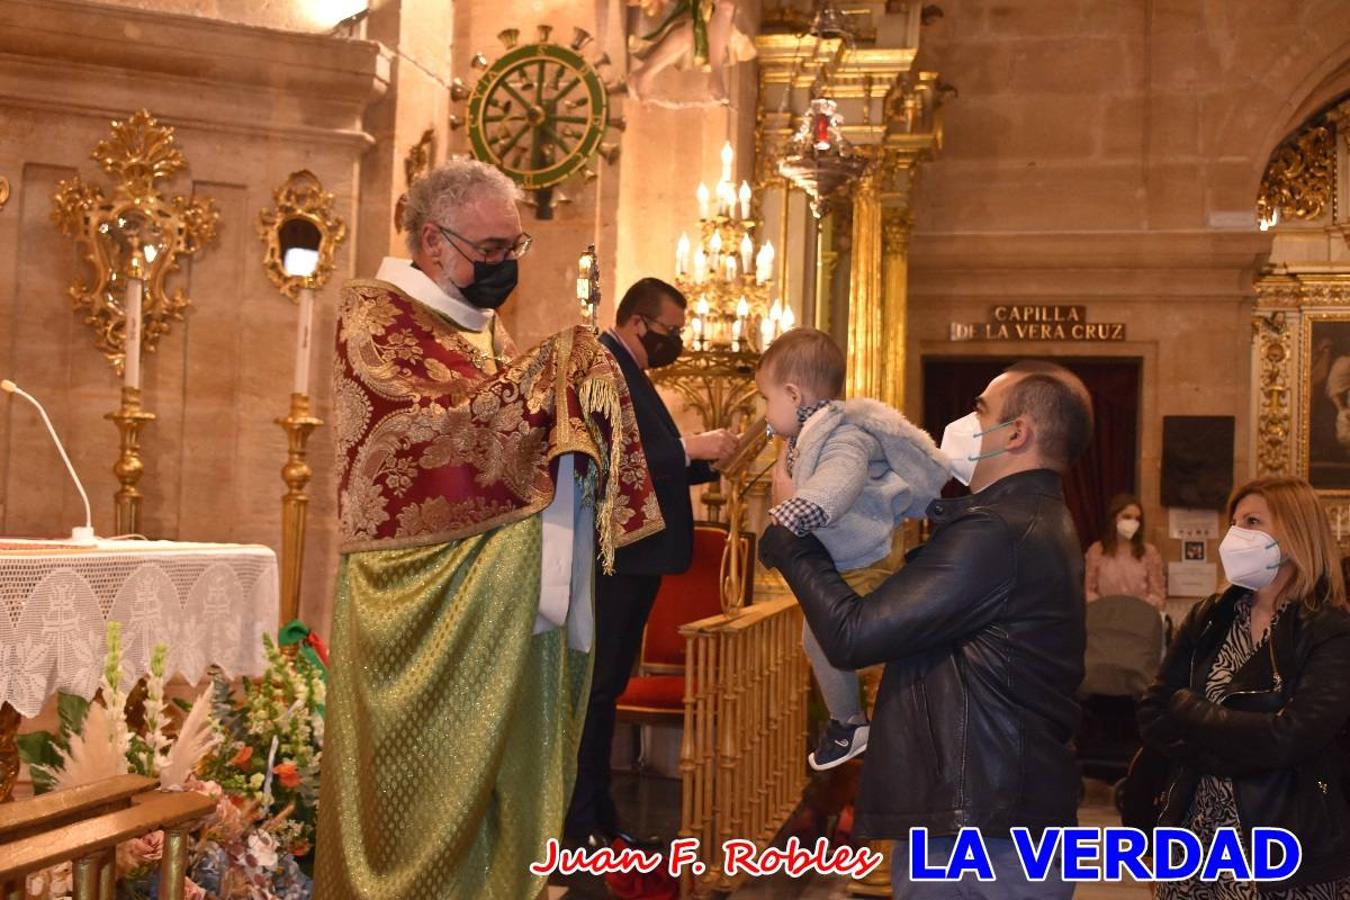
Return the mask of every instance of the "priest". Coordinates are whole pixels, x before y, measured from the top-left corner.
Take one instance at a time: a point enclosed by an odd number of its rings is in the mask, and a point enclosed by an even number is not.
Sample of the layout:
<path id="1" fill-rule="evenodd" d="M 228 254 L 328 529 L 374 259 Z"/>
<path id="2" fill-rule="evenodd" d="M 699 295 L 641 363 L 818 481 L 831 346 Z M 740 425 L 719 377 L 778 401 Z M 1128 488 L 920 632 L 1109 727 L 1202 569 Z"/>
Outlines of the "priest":
<path id="1" fill-rule="evenodd" d="M 375 278 L 345 285 L 338 322 L 334 415 L 339 467 L 340 562 L 337 575 L 314 894 L 325 899 L 536 897 L 544 880 L 528 871 L 560 829 L 571 790 L 590 673 L 592 572 L 596 556 L 609 569 L 615 550 L 663 528 L 624 380 L 614 359 L 585 327 L 569 328 L 518 355 L 495 312 L 515 288 L 518 262 L 532 241 L 521 229 L 516 185 L 493 167 L 471 160 L 452 160 L 413 184 L 402 220 L 412 260 L 385 258 Z"/>

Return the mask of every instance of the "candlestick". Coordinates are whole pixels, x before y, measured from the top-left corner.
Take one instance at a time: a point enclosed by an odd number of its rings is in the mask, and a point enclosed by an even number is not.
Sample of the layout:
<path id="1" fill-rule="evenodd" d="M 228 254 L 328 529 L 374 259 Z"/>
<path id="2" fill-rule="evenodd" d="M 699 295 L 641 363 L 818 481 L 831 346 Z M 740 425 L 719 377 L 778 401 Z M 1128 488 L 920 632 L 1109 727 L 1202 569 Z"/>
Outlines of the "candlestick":
<path id="1" fill-rule="evenodd" d="M 307 442 L 312 431 L 324 422 L 310 415 L 308 395 L 298 392 L 291 395 L 290 416 L 274 420 L 286 431 L 288 442 L 288 458 L 280 473 L 288 489 L 283 496 L 283 524 L 281 574 L 281 625 L 285 624 L 298 617 L 301 588 L 308 501 L 306 487 L 312 475 L 312 470 L 307 461 Z"/>
<path id="2" fill-rule="evenodd" d="M 795 325 L 795 316 L 791 308 L 785 305 L 782 322 L 783 322 L 783 331 L 791 330 Z"/>
<path id="3" fill-rule="evenodd" d="M 731 169 L 734 158 L 734 153 L 731 143 L 727 141 L 721 151 L 722 173 L 722 181 L 731 181 Z"/>
<path id="4" fill-rule="evenodd" d="M 709 211 L 709 192 L 707 187 L 704 183 L 700 182 L 696 192 L 699 205 L 699 216 L 701 220 L 707 219 Z"/>
<path id="5" fill-rule="evenodd" d="M 734 282 L 736 279 L 736 260 L 735 256 L 731 254 L 727 254 L 724 258 L 725 277 L 728 282 Z"/>
<path id="6" fill-rule="evenodd" d="M 774 324 L 769 318 L 762 318 L 760 325 L 761 351 L 766 350 L 774 338 Z"/>
<path id="7" fill-rule="evenodd" d="M 115 531 L 117 535 L 141 534 L 140 509 L 142 497 L 138 485 L 145 471 L 139 447 L 139 431 L 145 424 L 155 420 L 155 415 L 142 411 L 140 389 L 124 385 L 121 392 L 120 410 L 105 415 L 106 419 L 113 421 L 119 430 L 120 442 L 119 458 L 112 468 L 121 488 L 114 494 L 115 508 Z"/>
<path id="8" fill-rule="evenodd" d="M 135 390 L 140 389 L 140 351 L 141 345 L 143 281 L 138 277 L 128 277 L 124 302 L 124 353 L 123 386 Z"/>
<path id="9" fill-rule="evenodd" d="M 741 296 L 738 301 L 736 307 L 736 316 L 738 321 L 746 319 L 749 314 L 749 305 L 746 296 Z"/>
<path id="10" fill-rule="evenodd" d="M 750 187 L 744 179 L 741 183 L 739 191 L 740 213 L 742 219 L 750 219 L 750 208 L 752 196 Z"/>
<path id="11" fill-rule="evenodd" d="M 740 255 L 741 271 L 747 274 L 752 271 L 751 266 L 753 252 L 753 244 L 749 235 L 747 234 L 743 236 L 740 245 Z"/>
<path id="12" fill-rule="evenodd" d="M 709 262 L 714 269 L 718 268 L 721 264 L 720 260 L 723 244 L 720 230 L 713 233 L 709 243 L 709 252 L 710 250 Z"/>
<path id="13" fill-rule="evenodd" d="M 738 318 L 733 322 L 732 329 L 732 339 L 731 344 L 733 352 L 739 352 L 740 348 L 740 342 L 742 334 L 742 320 Z"/>
<path id="14" fill-rule="evenodd" d="M 695 249 L 693 260 L 693 276 L 696 284 L 701 284 L 705 281 L 707 272 L 707 257 L 702 247 Z"/>
<path id="15" fill-rule="evenodd" d="M 683 277 L 688 274 L 690 251 L 690 241 L 687 233 L 682 233 L 677 244 L 676 259 L 676 273 L 677 277 Z"/>

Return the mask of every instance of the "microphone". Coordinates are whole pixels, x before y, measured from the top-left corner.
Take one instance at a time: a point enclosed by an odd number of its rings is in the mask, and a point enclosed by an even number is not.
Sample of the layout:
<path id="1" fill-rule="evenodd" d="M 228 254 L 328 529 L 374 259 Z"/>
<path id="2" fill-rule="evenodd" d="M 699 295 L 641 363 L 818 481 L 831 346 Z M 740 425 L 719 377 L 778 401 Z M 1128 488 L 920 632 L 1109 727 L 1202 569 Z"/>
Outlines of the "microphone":
<path id="1" fill-rule="evenodd" d="M 0 391 L 17 395 L 24 398 L 38 410 L 83 501 L 86 517 L 84 526 L 72 528 L 71 541 L 81 543 L 93 543 L 97 541 L 92 524 L 91 510 L 87 494 L 44 408 L 35 398 L 20 388 L 11 379 L 0 380 Z"/>

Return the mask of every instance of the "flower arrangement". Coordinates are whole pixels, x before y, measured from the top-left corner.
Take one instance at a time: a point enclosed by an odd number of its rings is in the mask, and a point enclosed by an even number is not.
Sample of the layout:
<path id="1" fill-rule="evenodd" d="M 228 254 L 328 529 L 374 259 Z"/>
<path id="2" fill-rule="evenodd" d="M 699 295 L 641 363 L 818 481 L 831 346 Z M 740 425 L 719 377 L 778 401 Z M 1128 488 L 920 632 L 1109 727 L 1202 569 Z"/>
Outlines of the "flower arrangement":
<path id="1" fill-rule="evenodd" d="M 311 858 L 317 815 L 323 724 L 326 654 L 321 644 L 296 622 L 283 629 L 283 642 L 300 644 L 302 652 L 288 653 L 264 634 L 268 666 L 260 679 L 242 679 L 238 691 L 220 670 L 192 704 L 167 704 L 164 695 L 166 647 L 155 647 L 142 699 L 122 692 L 121 625 L 108 624 L 106 660 L 95 701 L 64 694 L 58 696 L 59 732 L 36 732 L 20 737 L 20 756 L 29 763 L 36 793 L 70 787 L 129 772 L 158 778 L 163 788 L 199 791 L 216 799 L 216 810 L 190 835 L 187 896 L 191 900 L 310 900 L 313 885 L 305 869 Z M 156 831 L 120 845 L 117 851 L 117 897 L 121 900 L 149 900 L 155 896 L 164 833 Z M 69 863 L 30 876 L 27 888 L 29 897 L 68 898 L 72 889 Z"/>

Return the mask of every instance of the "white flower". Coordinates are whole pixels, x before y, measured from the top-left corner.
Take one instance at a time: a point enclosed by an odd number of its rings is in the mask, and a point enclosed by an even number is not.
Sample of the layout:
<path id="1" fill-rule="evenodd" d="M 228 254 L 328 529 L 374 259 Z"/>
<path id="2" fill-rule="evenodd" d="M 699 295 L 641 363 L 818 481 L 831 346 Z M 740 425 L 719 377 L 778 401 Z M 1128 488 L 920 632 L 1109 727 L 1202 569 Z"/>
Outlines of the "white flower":
<path id="1" fill-rule="evenodd" d="M 253 831 L 248 838 L 248 852 L 255 865 L 261 868 L 270 869 L 277 865 L 278 857 L 276 843 L 270 834 L 260 831 Z"/>
<path id="2" fill-rule="evenodd" d="M 249 781 L 250 788 L 254 790 L 259 790 L 262 788 L 264 781 L 264 774 L 259 772 L 252 775 Z"/>

